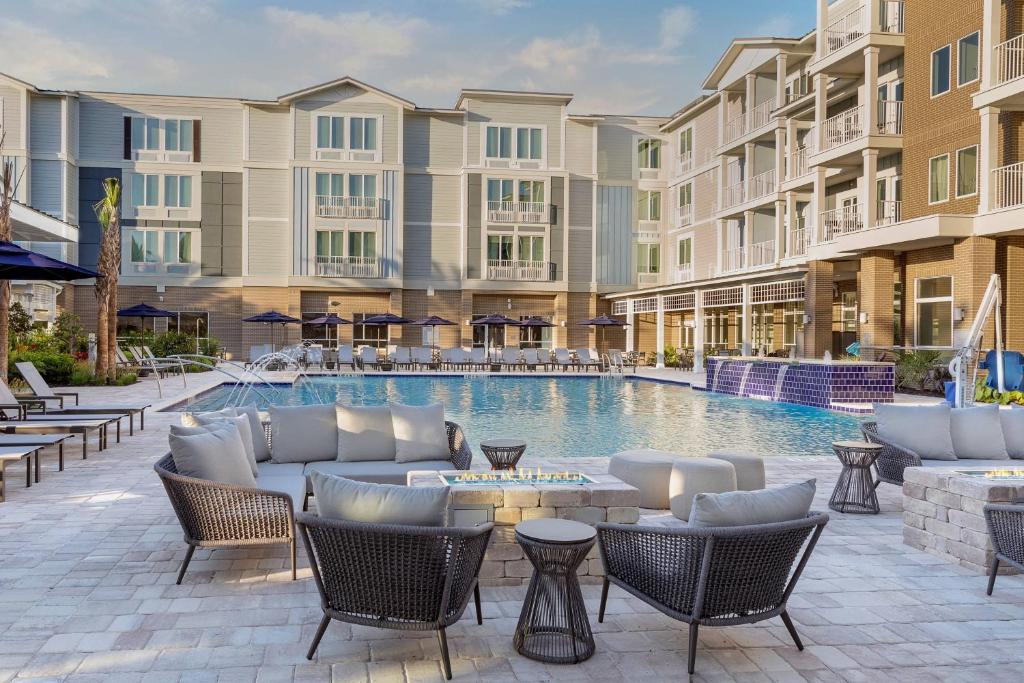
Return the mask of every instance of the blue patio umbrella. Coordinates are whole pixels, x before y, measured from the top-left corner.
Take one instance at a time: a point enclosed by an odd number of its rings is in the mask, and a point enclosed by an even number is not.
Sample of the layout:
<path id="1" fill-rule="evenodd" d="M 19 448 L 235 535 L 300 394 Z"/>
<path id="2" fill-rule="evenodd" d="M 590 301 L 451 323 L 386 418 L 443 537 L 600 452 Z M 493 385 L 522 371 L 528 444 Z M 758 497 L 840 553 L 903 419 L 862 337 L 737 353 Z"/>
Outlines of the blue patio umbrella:
<path id="1" fill-rule="evenodd" d="M 303 324 L 316 325 L 324 325 L 328 327 L 328 332 L 327 341 L 330 342 L 330 335 L 329 328 L 334 327 L 336 328 L 341 325 L 348 325 L 353 324 L 351 321 L 344 319 L 334 313 L 329 313 L 311 320 L 304 321 Z M 336 334 L 336 345 L 338 340 Z"/>
<path id="2" fill-rule="evenodd" d="M 604 328 L 609 327 L 625 327 L 626 323 L 610 317 L 606 315 L 601 315 L 588 320 L 582 321 L 578 324 L 582 326 L 593 326 L 598 328 L 600 332 L 599 346 L 604 342 Z"/>
<path id="3" fill-rule="evenodd" d="M 411 325 L 423 327 L 432 327 L 432 346 L 436 345 L 436 339 L 437 327 L 442 326 L 452 326 L 458 324 L 435 315 L 432 315 L 425 318 L 412 322 Z"/>
<path id="4" fill-rule="evenodd" d="M 414 321 L 390 313 L 386 313 L 369 317 L 363 320 L 360 324 L 373 326 L 402 325 L 410 324 Z"/>
<path id="5" fill-rule="evenodd" d="M 13 280 L 48 280 L 67 281 L 101 277 L 97 273 L 91 270 L 67 263 L 39 253 L 31 251 L 7 241 L 0 241 L 0 279 Z"/>
<path id="6" fill-rule="evenodd" d="M 495 313 L 471 321 L 471 326 L 482 326 L 486 328 L 485 343 L 485 352 L 488 358 L 490 358 L 490 337 L 489 330 L 493 327 L 520 326 L 520 321 L 509 318 L 501 314 Z"/>
<path id="7" fill-rule="evenodd" d="M 263 323 L 271 326 L 272 349 L 274 346 L 274 334 L 273 325 L 278 324 L 284 325 L 287 324 L 300 323 L 301 320 L 273 310 L 270 310 L 247 318 L 243 318 L 243 322 Z"/>
<path id="8" fill-rule="evenodd" d="M 532 316 L 520 321 L 518 326 L 528 328 L 551 328 L 556 326 L 554 324 L 537 316 Z"/>
<path id="9" fill-rule="evenodd" d="M 145 319 L 150 318 L 154 319 L 159 318 L 167 318 L 176 317 L 175 313 L 151 306 L 143 302 L 134 306 L 120 309 L 117 312 L 117 316 L 127 318 L 138 317 L 142 326 L 143 338 L 143 343 L 145 343 Z M 154 335 L 155 333 L 155 321 L 154 323 Z"/>

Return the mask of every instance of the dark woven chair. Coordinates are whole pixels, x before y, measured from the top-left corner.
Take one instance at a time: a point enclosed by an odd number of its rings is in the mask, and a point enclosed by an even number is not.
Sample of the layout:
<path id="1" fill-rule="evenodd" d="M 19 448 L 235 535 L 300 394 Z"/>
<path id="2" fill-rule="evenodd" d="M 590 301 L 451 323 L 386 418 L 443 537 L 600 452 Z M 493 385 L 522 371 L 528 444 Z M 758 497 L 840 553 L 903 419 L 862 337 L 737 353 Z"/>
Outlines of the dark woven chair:
<path id="1" fill-rule="evenodd" d="M 1004 562 L 1024 573 L 1024 500 L 1016 503 L 990 504 L 985 505 L 983 510 L 988 530 L 995 554 L 990 570 L 987 594 L 992 595 L 993 590 L 1000 563 Z"/>
<path id="2" fill-rule="evenodd" d="M 445 628 L 460 620 L 471 594 L 475 600 L 477 623 L 482 624 L 478 575 L 493 526 L 489 523 L 474 527 L 429 527 L 373 524 L 326 519 L 301 512 L 298 517 L 298 528 L 308 555 L 324 613 L 306 658 L 312 659 L 331 619 L 380 628 L 417 631 L 437 631 L 443 670 L 447 680 L 452 678 Z"/>
<path id="3" fill-rule="evenodd" d="M 870 421 L 861 424 L 861 431 L 867 442 L 881 444 L 883 448 L 875 462 L 876 477 L 875 488 L 883 482 L 903 486 L 903 472 L 905 468 L 921 466 L 922 462 L 920 456 L 913 452 L 887 441 L 878 435 L 876 422 Z"/>
<path id="4" fill-rule="evenodd" d="M 181 584 L 196 547 L 220 548 L 288 544 L 290 553 L 292 580 L 296 579 L 296 557 L 293 502 L 286 493 L 220 483 L 181 475 L 176 470 L 172 456 L 168 453 L 154 465 L 181 525 L 188 548 L 178 574 L 176 583 Z"/>
<path id="5" fill-rule="evenodd" d="M 603 623 L 609 585 L 613 583 L 672 618 L 689 624 L 688 672 L 694 673 L 699 626 L 725 626 L 754 623 L 780 615 L 799 650 L 803 645 L 786 610 L 788 600 L 828 519 L 828 514 L 813 512 L 803 519 L 780 523 L 718 528 L 656 527 L 603 523 L 597 525 L 601 557 L 606 570 L 598 620 Z"/>

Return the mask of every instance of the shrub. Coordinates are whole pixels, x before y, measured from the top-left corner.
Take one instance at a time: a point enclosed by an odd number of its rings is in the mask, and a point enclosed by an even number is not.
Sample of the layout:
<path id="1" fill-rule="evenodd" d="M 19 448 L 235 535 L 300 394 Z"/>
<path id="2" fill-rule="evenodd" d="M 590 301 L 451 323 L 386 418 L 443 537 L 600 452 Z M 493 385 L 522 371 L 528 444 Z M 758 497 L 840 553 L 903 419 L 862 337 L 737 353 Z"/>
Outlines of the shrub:
<path id="1" fill-rule="evenodd" d="M 903 351 L 897 356 L 895 371 L 897 388 L 903 389 L 920 390 L 943 393 L 943 382 L 950 377 L 945 364 L 942 359 L 942 352 L 930 350 Z"/>
<path id="2" fill-rule="evenodd" d="M 189 335 L 175 331 L 169 331 L 157 336 L 152 342 L 151 348 L 153 352 L 157 357 L 164 358 L 179 354 L 190 354 L 195 352 L 195 338 Z"/>
<path id="3" fill-rule="evenodd" d="M 66 351 L 74 354 L 88 352 L 87 336 L 78 316 L 65 310 L 56 317 L 50 335 L 55 351 Z"/>
<path id="4" fill-rule="evenodd" d="M 666 345 L 663 352 L 664 358 L 664 365 L 667 367 L 676 367 L 679 363 L 679 356 L 675 347 L 671 345 Z"/>
<path id="5" fill-rule="evenodd" d="M 75 369 L 75 360 L 70 354 L 47 351 L 17 351 L 11 354 L 9 361 L 8 374 L 12 376 L 16 375 L 20 376 L 15 365 L 18 362 L 32 362 L 49 385 L 66 386 L 69 382 Z"/>
<path id="6" fill-rule="evenodd" d="M 199 345 L 199 354 L 214 357 L 218 356 L 221 351 L 221 345 L 218 339 L 212 338 L 207 339 L 201 339 Z"/>
<path id="7" fill-rule="evenodd" d="M 33 331 L 33 322 L 32 318 L 20 302 L 12 302 L 9 308 L 9 319 L 8 326 L 10 339 L 16 344 L 24 343 Z"/>

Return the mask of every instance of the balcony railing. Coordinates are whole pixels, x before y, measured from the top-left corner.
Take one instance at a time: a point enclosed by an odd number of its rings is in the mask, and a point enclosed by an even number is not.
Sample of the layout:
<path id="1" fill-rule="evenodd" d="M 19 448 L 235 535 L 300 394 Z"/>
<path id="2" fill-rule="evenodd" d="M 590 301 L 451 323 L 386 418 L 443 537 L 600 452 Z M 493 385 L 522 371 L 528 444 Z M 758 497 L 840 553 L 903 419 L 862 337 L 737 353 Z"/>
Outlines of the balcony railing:
<path id="1" fill-rule="evenodd" d="M 748 130 L 753 131 L 765 125 L 770 121 L 772 112 L 776 107 L 776 102 L 775 98 L 770 98 L 762 102 L 749 111 L 749 117 Z"/>
<path id="2" fill-rule="evenodd" d="M 342 218 L 375 219 L 380 218 L 380 199 L 374 197 L 317 195 L 315 199 L 317 217 L 326 218 Z"/>
<path id="3" fill-rule="evenodd" d="M 826 54 L 831 54 L 849 45 L 866 33 L 865 22 L 865 6 L 860 6 L 827 25 L 825 29 L 825 40 Z"/>
<path id="4" fill-rule="evenodd" d="M 879 7 L 880 15 L 880 30 L 884 33 L 900 34 L 904 33 L 904 0 L 882 0 Z"/>
<path id="5" fill-rule="evenodd" d="M 769 98 L 749 110 L 730 119 L 726 124 L 724 132 L 724 142 L 728 143 L 741 137 L 747 133 L 767 124 L 771 119 L 771 115 L 776 107 L 776 98 Z"/>
<path id="6" fill-rule="evenodd" d="M 822 236 L 823 241 L 830 242 L 843 235 L 861 231 L 864 227 L 862 215 L 859 205 L 854 204 L 819 213 L 820 225 L 823 231 Z"/>
<path id="7" fill-rule="evenodd" d="M 317 276 L 339 278 L 380 278 L 380 259 L 376 257 L 334 256 L 317 255 L 315 259 Z"/>
<path id="8" fill-rule="evenodd" d="M 751 177 L 748 181 L 747 196 L 747 200 L 757 199 L 775 192 L 776 188 L 776 171 L 773 169 Z"/>
<path id="9" fill-rule="evenodd" d="M 746 266 L 746 250 L 742 247 L 737 247 L 724 250 L 722 254 L 722 272 L 730 272 L 740 270 Z"/>
<path id="10" fill-rule="evenodd" d="M 994 68 L 994 85 L 1002 84 L 1019 78 L 1024 77 L 1024 33 L 996 45 L 993 50 Z"/>
<path id="11" fill-rule="evenodd" d="M 822 134 L 823 150 L 831 149 L 860 138 L 864 133 L 862 110 L 862 106 L 858 105 L 826 119 L 822 124 Z"/>
<path id="12" fill-rule="evenodd" d="M 694 270 L 692 264 L 686 264 L 684 265 L 680 265 L 675 268 L 674 275 L 674 279 L 675 283 L 683 283 L 692 281 L 694 278 Z"/>
<path id="13" fill-rule="evenodd" d="M 543 224 L 550 222 L 550 205 L 542 202 L 498 201 L 487 201 L 487 221 L 495 223 Z"/>
<path id="14" fill-rule="evenodd" d="M 677 173 L 681 174 L 687 172 L 693 168 L 693 153 L 691 152 L 680 153 L 677 160 Z"/>
<path id="15" fill-rule="evenodd" d="M 637 286 L 640 287 L 657 286 L 660 282 L 660 274 L 656 272 L 637 272 Z"/>
<path id="16" fill-rule="evenodd" d="M 676 207 L 675 211 L 676 215 L 676 227 L 682 227 L 691 224 L 693 220 L 694 213 L 692 204 L 687 204 Z"/>
<path id="17" fill-rule="evenodd" d="M 1024 206 L 1024 161 L 997 168 L 992 170 L 993 194 L 993 208 L 999 209 Z"/>
<path id="18" fill-rule="evenodd" d="M 775 263 L 776 244 L 774 240 L 770 240 L 762 242 L 749 244 L 748 266 L 752 268 L 769 265 Z"/>
<path id="19" fill-rule="evenodd" d="M 554 280 L 554 272 L 555 264 L 550 262 L 522 260 L 499 260 L 489 259 L 487 263 L 488 273 L 488 279 L 506 281 L 549 281 Z"/>
<path id="20" fill-rule="evenodd" d="M 725 209 L 742 203 L 745 199 L 745 181 L 739 181 L 724 188 L 723 193 L 723 203 Z"/>
<path id="21" fill-rule="evenodd" d="M 795 150 L 790 154 L 787 167 L 787 179 L 790 180 L 805 176 L 810 172 L 810 167 L 808 163 L 809 146 L 805 145 Z"/>
<path id="22" fill-rule="evenodd" d="M 898 100 L 882 100 L 878 102 L 878 113 L 877 130 L 878 134 L 889 135 L 902 135 L 903 102 Z"/>
<path id="23" fill-rule="evenodd" d="M 789 230 L 788 235 L 789 241 L 787 251 L 787 256 L 792 257 L 805 256 L 809 240 L 809 232 L 805 225 L 804 217 L 800 217 L 796 222 L 794 229 Z"/>
<path id="24" fill-rule="evenodd" d="M 875 226 L 884 226 L 891 225 L 901 221 L 901 208 L 902 202 L 897 200 L 882 200 L 877 202 Z"/>
<path id="25" fill-rule="evenodd" d="M 745 112 L 732 118 L 726 122 L 723 139 L 726 144 L 741 137 L 747 132 L 747 116 Z"/>

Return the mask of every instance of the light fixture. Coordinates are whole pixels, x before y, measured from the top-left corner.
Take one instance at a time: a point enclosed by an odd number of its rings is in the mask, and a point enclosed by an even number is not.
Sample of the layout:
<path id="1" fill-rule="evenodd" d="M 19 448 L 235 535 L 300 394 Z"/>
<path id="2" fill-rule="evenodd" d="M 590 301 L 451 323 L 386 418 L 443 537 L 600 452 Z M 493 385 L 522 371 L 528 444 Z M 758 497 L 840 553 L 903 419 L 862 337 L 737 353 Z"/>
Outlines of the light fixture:
<path id="1" fill-rule="evenodd" d="M 803 324 L 806 325 L 811 323 L 812 321 L 812 316 L 809 314 L 805 313 L 803 316 Z"/>
<path id="2" fill-rule="evenodd" d="M 435 293 L 435 292 L 433 287 L 428 287 L 426 292 L 428 297 L 433 297 Z"/>
<path id="3" fill-rule="evenodd" d="M 513 299 L 509 298 L 507 300 L 507 306 L 508 310 L 512 310 L 512 300 Z"/>
<path id="4" fill-rule="evenodd" d="M 965 316 L 965 312 L 964 308 L 960 307 L 954 307 L 952 314 L 952 318 L 954 322 L 959 322 L 963 321 Z"/>
<path id="5" fill-rule="evenodd" d="M 869 321 L 869 314 L 866 312 L 861 312 L 859 315 L 859 320 L 861 324 L 867 324 Z"/>

